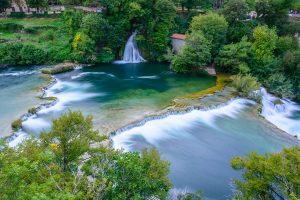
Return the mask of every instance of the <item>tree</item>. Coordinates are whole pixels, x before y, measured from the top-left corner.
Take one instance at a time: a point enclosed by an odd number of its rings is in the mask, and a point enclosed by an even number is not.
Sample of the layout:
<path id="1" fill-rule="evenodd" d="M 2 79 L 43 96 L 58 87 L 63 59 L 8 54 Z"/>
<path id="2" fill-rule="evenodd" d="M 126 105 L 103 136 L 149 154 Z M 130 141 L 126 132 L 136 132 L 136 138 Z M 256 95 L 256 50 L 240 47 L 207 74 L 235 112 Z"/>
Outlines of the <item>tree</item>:
<path id="1" fill-rule="evenodd" d="M 47 146 L 53 145 L 58 147 L 53 150 L 56 157 L 64 172 L 70 171 L 72 169 L 72 165 L 78 165 L 84 160 L 83 155 L 87 153 L 91 153 L 93 149 L 91 145 L 102 141 L 103 137 L 100 136 L 98 132 L 93 130 L 92 117 L 90 116 L 84 117 L 81 112 L 73 112 L 69 111 L 69 112 L 63 115 L 57 119 L 53 120 L 53 124 L 50 132 L 41 134 L 41 138 L 43 143 Z"/>
<path id="2" fill-rule="evenodd" d="M 206 15 L 201 15 L 194 17 L 191 23 L 190 27 L 190 31 L 201 31 L 208 40 L 211 41 L 212 45 L 212 55 L 215 56 L 217 55 L 220 48 L 225 42 L 226 40 L 226 36 L 228 25 L 224 17 L 219 15 L 211 12 Z"/>
<path id="3" fill-rule="evenodd" d="M 63 18 L 66 25 L 69 33 L 73 35 L 79 30 L 82 23 L 83 13 L 81 11 L 65 10 L 63 14 Z"/>
<path id="4" fill-rule="evenodd" d="M 85 15 L 82 20 L 81 28 L 83 32 L 87 35 L 93 40 L 97 43 L 101 42 L 105 38 L 106 30 L 107 26 L 108 28 L 108 24 L 106 20 L 102 18 L 102 17 L 100 14 L 92 13 L 86 15 Z"/>
<path id="5" fill-rule="evenodd" d="M 220 71 L 228 73 L 232 73 L 235 74 L 240 73 L 244 74 L 249 72 L 249 70 L 250 70 L 248 65 L 252 62 L 253 58 L 252 45 L 250 42 L 248 42 L 246 37 L 244 37 L 239 43 L 224 45 L 222 49 L 221 49 L 217 58 L 216 61 L 217 66 Z"/>
<path id="6" fill-rule="evenodd" d="M 244 198 L 245 199 L 256 199 L 260 200 L 267 199 L 295 199 L 300 198 L 300 192 L 299 188 L 300 182 L 300 148 L 296 146 L 289 149 L 284 148 L 282 152 L 260 155 L 254 152 L 245 157 L 236 157 L 231 160 L 231 165 L 233 169 L 243 171 L 243 180 L 233 180 L 237 188 L 236 195 Z"/>
<path id="7" fill-rule="evenodd" d="M 291 36 L 282 36 L 281 38 L 280 36 L 276 42 L 276 46 L 275 53 L 278 55 L 283 55 L 288 51 L 292 51 L 297 49 L 298 47 L 298 42 L 296 38 Z"/>
<path id="8" fill-rule="evenodd" d="M 0 13 L 5 12 L 5 10 L 11 6 L 11 1 L 9 0 L 0 0 Z"/>
<path id="9" fill-rule="evenodd" d="M 87 164 L 90 175 L 94 180 L 97 180 L 93 186 L 94 196 L 98 197 L 98 199 L 147 199 L 152 198 L 165 199 L 171 186 L 170 181 L 167 176 L 169 171 L 169 167 L 170 163 L 167 161 L 162 161 L 157 150 L 153 149 L 151 150 L 143 150 L 140 154 L 136 152 L 121 153 L 117 151 L 110 151 L 105 153 L 101 158 L 98 156 L 92 159 Z"/>
<path id="10" fill-rule="evenodd" d="M 95 63 L 97 59 L 95 50 L 96 50 L 95 46 L 96 46 L 94 41 L 85 34 L 81 32 L 78 32 L 74 37 L 72 44 L 72 49 L 73 59 L 81 63 Z"/>
<path id="11" fill-rule="evenodd" d="M 98 131 L 93 130 L 91 116 L 84 117 L 80 112 L 69 112 L 54 120 L 51 130 L 41 134 L 38 139 L 32 137 L 24 141 L 18 146 L 12 149 L 0 139 L 0 183 L 1 199 L 14 199 L 18 200 L 27 199 L 144 199 L 144 197 L 155 197 L 161 199 L 166 197 L 171 186 L 170 180 L 167 176 L 169 171 L 169 162 L 161 160 L 159 153 L 153 149 L 148 151 L 144 150 L 141 154 L 136 152 L 126 153 L 102 146 L 102 142 L 106 137 L 98 134 Z"/>
<path id="12" fill-rule="evenodd" d="M 211 55 L 210 51 L 211 49 L 211 43 L 203 36 L 202 32 L 198 31 L 194 31 L 189 35 L 187 36 L 186 43 L 181 52 L 177 55 L 173 57 L 171 64 L 173 70 L 180 73 L 187 73 L 196 72 L 200 70 L 203 70 L 203 67 L 209 63 L 211 59 Z"/>
<path id="13" fill-rule="evenodd" d="M 229 0 L 227 4 L 225 4 L 223 12 L 222 12 L 227 22 L 228 22 L 231 24 L 232 24 L 237 21 L 244 20 L 247 18 L 247 14 L 249 10 L 247 3 L 243 0 Z"/>
<path id="14" fill-rule="evenodd" d="M 257 61 L 259 62 L 273 58 L 273 54 L 276 47 L 276 44 L 278 37 L 275 29 L 271 29 L 266 26 L 259 26 L 255 28 L 253 32 L 253 40 L 254 38 L 253 46 L 255 50 L 256 56 Z"/>
<path id="15" fill-rule="evenodd" d="M 269 27 L 275 26 L 281 30 L 282 27 L 287 23 L 289 19 L 288 12 L 298 0 L 278 0 L 274 1 L 266 0 L 258 0 L 256 3 L 256 10 L 258 18 L 261 22 L 266 23 Z"/>
<path id="16" fill-rule="evenodd" d="M 44 8 L 48 7 L 48 0 L 26 0 L 26 4 L 31 8 L 36 8 L 39 13 L 40 8 Z"/>

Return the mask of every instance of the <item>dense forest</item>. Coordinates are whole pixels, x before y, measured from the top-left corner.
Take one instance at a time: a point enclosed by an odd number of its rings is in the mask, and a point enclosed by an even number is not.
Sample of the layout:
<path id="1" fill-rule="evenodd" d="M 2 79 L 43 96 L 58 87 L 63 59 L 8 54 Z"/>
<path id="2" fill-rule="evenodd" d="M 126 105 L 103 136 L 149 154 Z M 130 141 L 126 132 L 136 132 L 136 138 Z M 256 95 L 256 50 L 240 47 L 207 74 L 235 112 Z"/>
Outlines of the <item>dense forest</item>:
<path id="1" fill-rule="evenodd" d="M 300 99 L 300 53 L 299 40 L 296 36 L 300 29 L 300 20 L 288 16 L 289 10 L 300 10 L 300 3 L 296 0 L 278 0 L 274 1 L 258 0 L 203 0 L 62 0 L 56 4 L 66 5 L 66 10 L 60 15 L 51 16 L 45 13 L 37 13 L 32 18 L 21 15 L 8 16 L 8 20 L 0 23 L 0 60 L 1 65 L 25 66 L 41 64 L 52 64 L 70 62 L 86 64 L 109 63 L 122 57 L 126 41 L 135 30 L 138 34 L 135 39 L 143 55 L 148 61 L 161 62 L 168 62 L 175 73 L 192 74 L 203 73 L 204 67 L 211 66 L 215 67 L 218 73 L 226 73 L 234 76 L 232 85 L 237 89 L 238 95 L 248 97 L 250 91 L 256 90 L 263 86 L 276 96 L 292 99 Z M 85 117 L 79 112 L 70 112 L 53 121 L 52 129 L 36 138 L 30 138 L 16 148 L 10 148 L 5 141 L 1 141 L 0 150 L 0 199 L 166 199 L 172 186 L 168 176 L 170 163 L 161 159 L 157 149 L 145 149 L 142 153 L 120 151 L 110 148 L 106 138 L 93 129 L 92 116 Z M 231 162 L 233 169 L 242 171 L 243 179 L 234 181 L 237 190 L 234 195 L 234 199 L 289 199 L 296 200 L 300 198 L 300 147 L 293 147 L 277 153 L 261 155 L 252 153 L 245 157 L 234 157 Z M 172 51 L 170 36 L 174 33 L 186 34 L 185 46 L 177 55 Z M 30 7 L 47 10 L 48 0 L 35 1 L 25 0 Z M 74 8 L 75 5 L 101 7 L 100 13 L 85 12 Z M 178 195 L 178 199 L 201 199 L 201 193 L 188 193 Z M 0 13 L 10 7 L 10 0 L 0 0 Z M 31 19 L 35 26 L 29 26 L 19 21 Z M 249 17 L 250 11 L 256 11 L 257 17 Z"/>

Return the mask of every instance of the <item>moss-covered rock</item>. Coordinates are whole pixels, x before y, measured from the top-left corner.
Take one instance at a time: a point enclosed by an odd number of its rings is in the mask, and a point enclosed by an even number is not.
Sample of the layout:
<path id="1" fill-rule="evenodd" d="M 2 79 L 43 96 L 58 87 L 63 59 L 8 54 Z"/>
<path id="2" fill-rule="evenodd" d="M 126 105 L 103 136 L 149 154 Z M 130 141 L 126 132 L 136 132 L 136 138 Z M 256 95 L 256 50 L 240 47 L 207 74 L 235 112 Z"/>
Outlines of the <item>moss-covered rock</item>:
<path id="1" fill-rule="evenodd" d="M 53 67 L 49 68 L 45 68 L 41 69 L 41 72 L 45 74 L 52 74 L 50 75 L 62 73 L 74 70 L 75 66 L 75 64 L 73 63 L 63 63 L 61 64 L 56 65 Z"/>

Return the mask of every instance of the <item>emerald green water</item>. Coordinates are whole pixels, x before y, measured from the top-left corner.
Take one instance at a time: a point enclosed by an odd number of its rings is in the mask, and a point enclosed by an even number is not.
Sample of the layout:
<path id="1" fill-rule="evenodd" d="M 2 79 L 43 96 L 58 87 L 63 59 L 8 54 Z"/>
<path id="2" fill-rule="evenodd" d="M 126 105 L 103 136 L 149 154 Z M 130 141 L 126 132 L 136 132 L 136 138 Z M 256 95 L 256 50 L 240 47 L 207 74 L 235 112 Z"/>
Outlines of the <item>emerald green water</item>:
<path id="1" fill-rule="evenodd" d="M 46 82 L 42 77 L 38 70 L 38 67 L 12 67 L 0 69 L 0 137 L 9 135 L 11 132 L 10 126 L 12 121 L 19 118 L 23 114 L 27 112 L 28 108 L 33 107 L 42 102 L 36 97 L 42 93 L 39 89 L 40 86 L 46 83 Z"/>
<path id="2" fill-rule="evenodd" d="M 206 75 L 192 76 L 175 74 L 169 70 L 169 65 L 156 63 L 145 63 L 141 64 L 135 64 L 115 65 L 111 64 L 86 67 L 62 74 L 56 75 L 57 82 L 51 88 L 46 91 L 47 96 L 53 96 L 57 97 L 58 101 L 54 106 L 47 108 L 43 108 L 37 115 L 30 118 L 23 123 L 23 130 L 27 133 L 32 133 L 37 134 L 44 129 L 46 130 L 50 128 L 52 119 L 57 117 L 62 113 L 68 110 L 80 110 L 85 114 L 94 115 L 94 126 L 103 133 L 109 132 L 134 121 L 143 119 L 147 115 L 159 111 L 164 107 L 170 104 L 173 99 L 214 86 L 216 78 Z M 14 98 L 18 98 L 17 93 Z"/>

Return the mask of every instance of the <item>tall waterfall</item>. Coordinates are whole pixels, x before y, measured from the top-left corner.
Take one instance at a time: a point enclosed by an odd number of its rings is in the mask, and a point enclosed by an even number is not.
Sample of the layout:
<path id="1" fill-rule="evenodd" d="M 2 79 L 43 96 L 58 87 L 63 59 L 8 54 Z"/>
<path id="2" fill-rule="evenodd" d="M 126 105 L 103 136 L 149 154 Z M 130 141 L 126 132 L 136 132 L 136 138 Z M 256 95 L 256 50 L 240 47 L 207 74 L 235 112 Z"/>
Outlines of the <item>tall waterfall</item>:
<path id="1" fill-rule="evenodd" d="M 300 140 L 300 119 L 299 114 L 297 118 L 297 113 L 300 113 L 300 105 L 287 99 L 280 99 L 268 93 L 267 92 L 265 88 L 261 88 L 262 100 L 262 104 L 263 106 L 261 115 L 267 120 L 282 130 L 294 136 L 297 136 Z"/>
<path id="2" fill-rule="evenodd" d="M 136 42 L 134 40 L 137 34 L 137 32 L 134 32 L 130 37 L 127 42 L 125 48 L 123 59 L 124 60 L 114 62 L 117 63 L 122 64 L 131 63 L 138 63 L 147 61 L 141 56 L 141 55 L 137 46 Z"/>

